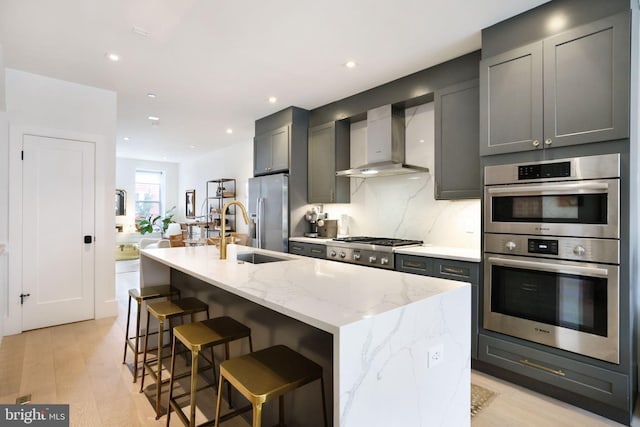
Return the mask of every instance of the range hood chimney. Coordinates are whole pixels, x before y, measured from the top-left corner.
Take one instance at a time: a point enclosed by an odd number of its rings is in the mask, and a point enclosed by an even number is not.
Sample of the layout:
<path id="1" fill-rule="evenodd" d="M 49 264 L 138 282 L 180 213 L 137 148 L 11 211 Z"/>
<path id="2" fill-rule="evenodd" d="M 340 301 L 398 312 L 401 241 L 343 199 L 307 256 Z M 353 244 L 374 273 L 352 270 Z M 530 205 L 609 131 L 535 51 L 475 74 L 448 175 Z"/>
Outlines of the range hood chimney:
<path id="1" fill-rule="evenodd" d="M 405 124 L 404 109 L 396 108 L 389 104 L 367 111 L 367 128 L 366 163 L 356 168 L 336 172 L 336 176 L 358 177 L 363 178 L 429 172 L 428 168 L 405 164 Z"/>

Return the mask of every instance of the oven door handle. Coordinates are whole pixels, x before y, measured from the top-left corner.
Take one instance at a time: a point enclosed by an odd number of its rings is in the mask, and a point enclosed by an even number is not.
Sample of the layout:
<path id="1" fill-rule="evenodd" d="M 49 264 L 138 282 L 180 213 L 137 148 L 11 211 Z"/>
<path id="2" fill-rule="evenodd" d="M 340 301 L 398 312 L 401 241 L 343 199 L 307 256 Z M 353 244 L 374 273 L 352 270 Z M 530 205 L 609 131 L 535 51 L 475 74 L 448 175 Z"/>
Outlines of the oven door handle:
<path id="1" fill-rule="evenodd" d="M 577 191 L 593 191 L 601 193 L 609 191 L 609 183 L 605 182 L 589 182 L 585 183 L 558 184 L 536 185 L 509 186 L 493 187 L 487 187 L 487 194 L 513 194 L 522 195 L 528 193 L 547 193 L 551 192 L 556 193 L 574 193 Z"/>
<path id="2" fill-rule="evenodd" d="M 488 257 L 487 259 L 491 264 L 504 266 L 507 267 L 519 267 L 541 271 L 545 271 L 559 273 L 573 274 L 586 276 L 606 278 L 609 276 L 607 268 L 588 267 L 569 265 L 565 265 L 554 263 L 507 259 L 496 257 Z"/>

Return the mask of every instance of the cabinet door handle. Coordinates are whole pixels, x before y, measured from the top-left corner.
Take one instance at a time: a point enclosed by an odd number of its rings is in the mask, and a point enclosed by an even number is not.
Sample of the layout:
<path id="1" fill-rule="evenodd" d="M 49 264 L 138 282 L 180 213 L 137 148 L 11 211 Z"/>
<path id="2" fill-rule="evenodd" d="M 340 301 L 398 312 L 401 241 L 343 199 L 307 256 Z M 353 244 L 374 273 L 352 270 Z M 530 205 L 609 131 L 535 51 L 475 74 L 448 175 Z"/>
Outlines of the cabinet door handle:
<path id="1" fill-rule="evenodd" d="M 544 142 L 546 146 L 548 146 L 552 144 L 552 139 L 548 138 L 544 140 Z"/>
<path id="2" fill-rule="evenodd" d="M 566 374 L 561 370 L 557 369 L 553 369 L 533 362 L 531 362 L 526 359 L 520 359 L 519 362 L 528 366 L 548 372 L 557 375 L 562 376 L 566 376 Z"/>
<path id="3" fill-rule="evenodd" d="M 468 272 L 465 269 L 461 268 L 450 267 L 446 266 L 442 266 L 441 269 L 441 273 L 456 275 L 463 276 L 468 276 Z"/>
<path id="4" fill-rule="evenodd" d="M 540 141 L 536 139 L 536 141 L 535 139 L 532 143 L 534 147 L 538 147 L 540 145 Z"/>
<path id="5" fill-rule="evenodd" d="M 425 268 L 423 264 L 415 262 L 407 261 L 402 262 L 403 266 L 411 268 L 420 268 L 424 269 Z"/>

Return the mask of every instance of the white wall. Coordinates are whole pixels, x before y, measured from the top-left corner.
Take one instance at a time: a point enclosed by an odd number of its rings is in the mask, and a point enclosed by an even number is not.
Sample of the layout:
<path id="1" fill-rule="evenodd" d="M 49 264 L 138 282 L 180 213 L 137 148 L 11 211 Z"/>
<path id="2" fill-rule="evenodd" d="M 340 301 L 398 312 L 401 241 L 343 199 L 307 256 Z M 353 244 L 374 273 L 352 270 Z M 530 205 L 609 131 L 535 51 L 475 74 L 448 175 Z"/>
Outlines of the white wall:
<path id="1" fill-rule="evenodd" d="M 2 46 L 0 44 L 0 243 L 3 244 L 8 241 L 8 147 L 8 124 L 6 115 L 5 88 L 5 77 Z M 7 312 L 8 292 L 8 254 L 0 255 L 0 344 L 4 335 L 5 316 Z"/>
<path id="2" fill-rule="evenodd" d="M 242 202 L 246 208 L 248 197 L 248 179 L 253 177 L 253 141 L 247 141 L 218 150 L 192 161 L 181 163 L 179 174 L 179 210 L 182 216 L 185 211 L 185 190 L 196 189 L 196 216 L 203 215 L 203 204 L 206 194 L 206 181 L 223 178 L 236 179 L 236 199 Z M 248 228 L 245 224 L 240 213 L 237 213 L 237 231 L 243 233 L 247 233 Z"/>
<path id="3" fill-rule="evenodd" d="M 28 133 L 94 141 L 96 145 L 95 244 L 95 318 L 116 315 L 114 254 L 115 238 L 114 233 L 115 143 L 117 98 L 114 92 L 62 81 L 12 69 L 6 69 L 6 103 L 9 126 L 9 157 L 18 159 L 22 144 L 22 134 Z M 21 231 L 22 223 L 20 207 L 22 199 L 21 177 L 22 169 L 21 161 L 9 162 L 9 294 L 10 298 L 5 326 L 5 334 L 21 332 L 21 315 L 18 296 L 21 286 Z"/>
<path id="4" fill-rule="evenodd" d="M 123 189 L 127 192 L 126 216 L 116 216 L 116 224 L 123 225 L 124 232 L 135 232 L 135 174 L 137 169 L 160 171 L 164 172 L 165 182 L 165 209 L 168 210 L 176 206 L 174 218 L 176 222 L 184 222 L 184 201 L 181 201 L 178 190 L 179 186 L 179 167 L 178 163 L 149 161 L 145 160 L 124 158 L 118 157 L 116 160 L 116 188 Z M 183 204 L 182 210 L 178 205 Z"/>
<path id="5" fill-rule="evenodd" d="M 406 133 L 406 163 L 430 168 L 430 173 L 399 176 L 367 178 L 351 178 L 351 204 L 327 204 L 323 206 L 324 212 L 329 213 L 329 219 L 339 219 L 343 213 L 349 215 L 349 235 L 371 235 L 411 239 L 418 239 L 430 244 L 475 249 L 480 249 L 480 228 L 481 216 L 480 199 L 453 201 L 434 199 L 434 106 L 432 102 L 407 109 L 405 113 Z M 363 165 L 367 132 L 366 121 L 351 124 L 351 167 Z"/>

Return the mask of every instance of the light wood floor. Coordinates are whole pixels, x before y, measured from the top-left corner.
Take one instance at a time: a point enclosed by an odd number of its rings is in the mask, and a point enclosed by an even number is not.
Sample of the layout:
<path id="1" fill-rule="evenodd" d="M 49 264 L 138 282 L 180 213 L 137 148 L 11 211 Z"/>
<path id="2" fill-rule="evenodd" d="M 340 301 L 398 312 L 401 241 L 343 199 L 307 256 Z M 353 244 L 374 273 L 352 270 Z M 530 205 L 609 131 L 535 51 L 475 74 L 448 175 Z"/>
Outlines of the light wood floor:
<path id="1" fill-rule="evenodd" d="M 127 289 L 137 286 L 139 274 L 135 262 L 121 260 L 118 264 L 116 281 L 119 312 L 117 317 L 76 323 L 26 332 L 18 335 L 4 337 L 0 349 L 0 404 L 15 403 L 16 398 L 25 394 L 32 394 L 32 403 L 70 403 L 71 426 L 165 426 L 166 417 L 155 420 L 155 413 L 145 394 L 139 393 L 139 382 L 133 385 L 130 370 L 121 363 L 126 321 Z M 474 371 L 472 375 L 472 382 L 496 392 L 496 396 L 471 420 L 472 427 L 499 426 L 530 427 L 547 426 L 579 427 L 596 426 L 621 426 L 619 424 L 567 404 Z M 222 425 L 226 427 L 249 426 L 243 418 L 236 418 Z M 177 417 L 172 415 L 171 426 L 181 426 Z M 636 415 L 632 425 L 640 427 L 640 418 Z M 214 406 L 214 394 L 211 390 L 209 398 Z"/>

